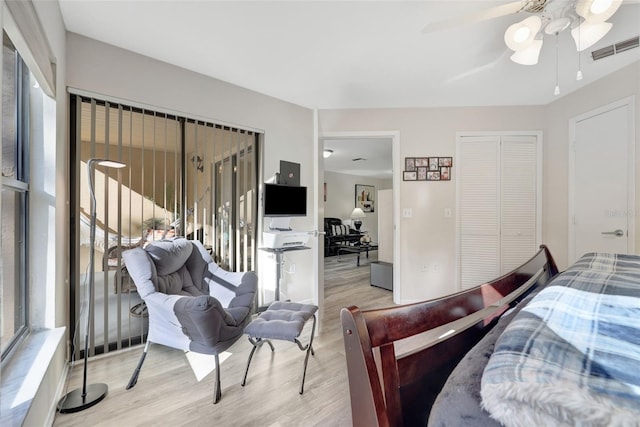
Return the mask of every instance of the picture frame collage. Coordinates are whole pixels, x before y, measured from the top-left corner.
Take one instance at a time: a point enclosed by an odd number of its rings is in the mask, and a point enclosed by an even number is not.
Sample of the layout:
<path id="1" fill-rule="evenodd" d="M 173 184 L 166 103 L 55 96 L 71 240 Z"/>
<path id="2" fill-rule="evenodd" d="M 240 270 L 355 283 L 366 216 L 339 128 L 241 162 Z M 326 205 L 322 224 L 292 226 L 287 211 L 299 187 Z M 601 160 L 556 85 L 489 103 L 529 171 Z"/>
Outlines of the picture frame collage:
<path id="1" fill-rule="evenodd" d="M 403 173 L 403 181 L 450 181 L 453 164 L 453 157 L 405 157 L 405 167 Z"/>

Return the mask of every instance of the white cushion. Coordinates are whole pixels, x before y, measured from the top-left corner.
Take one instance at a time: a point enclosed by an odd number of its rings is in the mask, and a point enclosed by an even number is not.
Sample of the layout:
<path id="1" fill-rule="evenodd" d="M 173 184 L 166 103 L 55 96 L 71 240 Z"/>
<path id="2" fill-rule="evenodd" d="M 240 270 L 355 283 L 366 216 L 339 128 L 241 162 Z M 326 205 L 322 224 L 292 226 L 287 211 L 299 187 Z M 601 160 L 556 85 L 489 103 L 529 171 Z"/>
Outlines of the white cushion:
<path id="1" fill-rule="evenodd" d="M 349 234 L 349 227 L 345 225 L 332 225 L 332 235 L 344 235 Z"/>

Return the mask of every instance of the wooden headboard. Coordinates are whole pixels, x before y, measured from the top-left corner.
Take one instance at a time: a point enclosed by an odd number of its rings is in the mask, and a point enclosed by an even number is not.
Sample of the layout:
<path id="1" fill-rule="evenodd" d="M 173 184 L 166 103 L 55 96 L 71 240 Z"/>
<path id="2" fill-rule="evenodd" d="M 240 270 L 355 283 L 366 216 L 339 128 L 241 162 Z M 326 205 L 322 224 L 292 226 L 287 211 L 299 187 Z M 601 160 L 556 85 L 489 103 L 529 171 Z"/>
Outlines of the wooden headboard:
<path id="1" fill-rule="evenodd" d="M 361 310 L 355 306 L 342 309 L 341 317 L 346 354 L 353 426 L 375 426 L 426 425 L 432 404 L 450 373 L 466 352 L 478 342 L 493 326 L 499 316 L 537 287 L 543 286 L 558 273 L 557 267 L 547 247 L 542 245 L 536 255 L 512 272 L 485 284 L 445 297 L 418 303 L 371 310 Z"/>

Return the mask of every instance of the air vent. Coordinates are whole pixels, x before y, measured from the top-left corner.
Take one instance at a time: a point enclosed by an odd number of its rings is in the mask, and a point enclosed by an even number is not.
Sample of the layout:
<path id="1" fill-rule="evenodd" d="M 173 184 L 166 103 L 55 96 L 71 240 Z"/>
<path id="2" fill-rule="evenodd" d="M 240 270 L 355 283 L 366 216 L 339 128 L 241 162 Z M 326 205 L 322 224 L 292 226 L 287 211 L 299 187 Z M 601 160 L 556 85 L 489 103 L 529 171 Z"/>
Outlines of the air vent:
<path id="1" fill-rule="evenodd" d="M 548 0 L 530 0 L 522 7 L 521 11 L 523 11 L 531 13 L 538 13 L 543 12 L 545 7 L 547 4 Z"/>
<path id="2" fill-rule="evenodd" d="M 594 61 L 602 59 L 625 51 L 635 48 L 639 47 L 640 36 L 636 36 L 629 39 L 620 42 L 591 52 L 592 57 Z"/>

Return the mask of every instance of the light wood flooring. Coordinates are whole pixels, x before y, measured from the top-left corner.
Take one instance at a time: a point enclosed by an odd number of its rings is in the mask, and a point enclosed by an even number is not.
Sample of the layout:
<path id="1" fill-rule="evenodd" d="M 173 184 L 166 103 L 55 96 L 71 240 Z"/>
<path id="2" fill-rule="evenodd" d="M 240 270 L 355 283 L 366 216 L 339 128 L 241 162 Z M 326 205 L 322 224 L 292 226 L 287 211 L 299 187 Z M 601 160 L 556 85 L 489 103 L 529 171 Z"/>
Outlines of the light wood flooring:
<path id="1" fill-rule="evenodd" d="M 88 383 L 106 383 L 110 387 L 106 399 L 90 409 L 74 414 L 57 414 L 53 426 L 198 426 L 202 425 L 233 426 L 351 426 L 351 416 L 344 350 L 339 315 L 341 308 L 351 305 L 367 308 L 382 307 L 392 305 L 392 292 L 369 285 L 369 263 L 363 255 L 360 268 L 355 266 L 355 255 L 345 255 L 338 262 L 336 257 L 325 258 L 325 302 L 322 331 L 314 340 L 315 356 L 310 356 L 303 395 L 298 394 L 305 355 L 294 343 L 273 340 L 276 351 L 272 354 L 266 345 L 254 354 L 246 386 L 240 386 L 251 345 L 244 336 L 230 348 L 231 356 L 221 363 L 222 399 L 217 405 L 212 404 L 214 381 L 213 373 L 198 382 L 189 365 L 183 352 L 158 345 L 151 346 L 136 386 L 127 392 L 125 387 L 141 355 L 142 347 L 89 361 Z M 72 390 L 82 385 L 82 367 L 80 363 L 73 369 L 68 389 Z M 311 327 L 309 321 L 301 340 L 306 344 Z M 370 261 L 375 259 L 378 252 L 372 252 Z"/>

